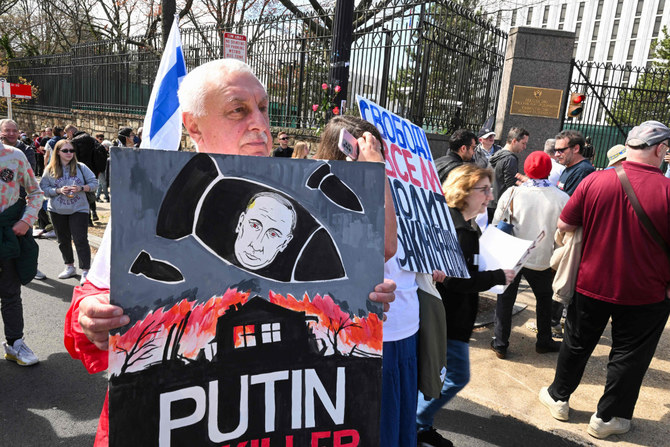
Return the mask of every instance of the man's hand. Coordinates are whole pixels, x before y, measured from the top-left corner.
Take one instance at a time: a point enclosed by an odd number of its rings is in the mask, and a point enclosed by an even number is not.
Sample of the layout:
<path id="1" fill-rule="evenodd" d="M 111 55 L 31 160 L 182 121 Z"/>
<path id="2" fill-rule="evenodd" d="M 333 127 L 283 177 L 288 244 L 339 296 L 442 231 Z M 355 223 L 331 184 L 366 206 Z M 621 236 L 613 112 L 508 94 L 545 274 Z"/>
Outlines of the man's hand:
<path id="1" fill-rule="evenodd" d="M 438 270 L 434 270 L 432 274 L 434 282 L 441 283 L 446 279 L 446 274 L 444 271 Z"/>
<path id="2" fill-rule="evenodd" d="M 515 177 L 516 177 L 517 181 L 516 180 L 516 185 L 519 186 L 524 183 L 528 181 L 529 179 L 530 178 L 525 175 L 520 173 L 517 173 Z"/>
<path id="3" fill-rule="evenodd" d="M 397 286 L 393 280 L 385 278 L 383 283 L 379 284 L 375 286 L 374 291 L 369 294 L 369 299 L 372 301 L 383 303 L 384 312 L 387 312 L 390 308 L 390 303 L 395 300 L 395 294 L 394 292 Z M 383 321 L 386 321 L 386 315 L 383 316 Z"/>
<path id="4" fill-rule="evenodd" d="M 364 132 L 363 136 L 357 139 L 358 143 L 358 161 L 379 162 L 384 162 L 384 159 L 382 155 L 382 147 L 380 142 L 369 132 Z"/>
<path id="5" fill-rule="evenodd" d="M 28 230 L 30 229 L 30 225 L 25 222 L 26 221 L 20 220 L 13 225 L 12 229 L 13 231 L 16 236 L 21 236 L 25 235 Z"/>
<path id="6" fill-rule="evenodd" d="M 129 323 L 129 317 L 123 314 L 123 308 L 109 304 L 109 294 L 100 294 L 86 297 L 79 303 L 79 322 L 84 333 L 90 341 L 94 343 L 99 350 L 108 350 L 108 335 L 109 330 L 121 327 Z"/>

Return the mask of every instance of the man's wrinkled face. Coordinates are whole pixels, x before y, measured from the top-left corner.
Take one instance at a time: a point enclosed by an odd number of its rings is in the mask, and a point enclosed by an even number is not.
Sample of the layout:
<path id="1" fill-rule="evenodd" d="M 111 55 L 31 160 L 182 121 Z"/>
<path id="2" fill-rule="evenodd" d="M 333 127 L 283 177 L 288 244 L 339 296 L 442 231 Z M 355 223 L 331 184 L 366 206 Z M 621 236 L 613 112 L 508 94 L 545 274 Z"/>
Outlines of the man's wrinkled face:
<path id="1" fill-rule="evenodd" d="M 7 144 L 14 147 L 17 143 L 19 135 L 18 127 L 13 123 L 7 121 L 0 129 L 0 138 L 2 139 L 3 143 Z"/>
<path id="2" fill-rule="evenodd" d="M 184 120 L 191 137 L 197 145 L 199 152 L 241 155 L 268 156 L 272 146 L 272 138 L 270 132 L 268 109 L 268 97 L 264 88 L 254 76 L 248 73 L 240 72 L 227 75 L 226 79 L 222 80 L 226 87 L 219 89 L 210 86 L 210 93 L 205 101 L 205 115 L 200 117 L 193 117 L 185 113 Z"/>
<path id="3" fill-rule="evenodd" d="M 283 204 L 271 197 L 261 197 L 255 199 L 246 211 L 241 214 L 236 228 L 237 238 L 234 245 L 234 250 L 236 258 L 241 265 L 251 270 L 258 270 L 272 263 L 278 253 L 284 250 L 292 238 L 292 230 L 294 213 Z"/>

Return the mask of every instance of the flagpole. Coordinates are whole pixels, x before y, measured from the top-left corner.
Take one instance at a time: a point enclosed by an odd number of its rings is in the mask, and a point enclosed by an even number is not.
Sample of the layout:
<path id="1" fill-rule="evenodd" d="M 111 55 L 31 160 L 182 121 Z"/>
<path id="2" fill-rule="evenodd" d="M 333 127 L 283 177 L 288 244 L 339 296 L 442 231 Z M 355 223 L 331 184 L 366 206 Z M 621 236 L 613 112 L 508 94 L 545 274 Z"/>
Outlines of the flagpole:
<path id="1" fill-rule="evenodd" d="M 179 28 L 179 14 L 174 14 L 173 25 L 164 48 L 160 63 L 147 108 L 147 112 L 144 121 L 144 133 L 140 148 L 147 148 L 177 150 L 180 144 L 182 129 L 179 101 L 177 93 L 182 79 L 186 74 L 186 67 L 183 54 Z"/>

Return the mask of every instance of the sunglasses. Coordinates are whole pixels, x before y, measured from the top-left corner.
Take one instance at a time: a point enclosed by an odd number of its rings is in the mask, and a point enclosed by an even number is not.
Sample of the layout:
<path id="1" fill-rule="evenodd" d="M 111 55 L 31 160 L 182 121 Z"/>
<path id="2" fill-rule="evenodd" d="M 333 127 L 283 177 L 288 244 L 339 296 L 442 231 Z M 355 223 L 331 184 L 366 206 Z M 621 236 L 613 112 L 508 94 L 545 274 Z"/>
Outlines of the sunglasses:
<path id="1" fill-rule="evenodd" d="M 571 148 L 572 147 L 566 147 L 564 148 L 555 148 L 555 152 L 561 154 L 565 151 Z"/>
<path id="2" fill-rule="evenodd" d="M 283 138 L 279 138 L 279 140 L 289 140 L 289 137 L 281 137 Z"/>
<path id="3" fill-rule="evenodd" d="M 75 153 L 75 150 L 73 149 L 61 149 L 60 152 L 65 153 Z"/>

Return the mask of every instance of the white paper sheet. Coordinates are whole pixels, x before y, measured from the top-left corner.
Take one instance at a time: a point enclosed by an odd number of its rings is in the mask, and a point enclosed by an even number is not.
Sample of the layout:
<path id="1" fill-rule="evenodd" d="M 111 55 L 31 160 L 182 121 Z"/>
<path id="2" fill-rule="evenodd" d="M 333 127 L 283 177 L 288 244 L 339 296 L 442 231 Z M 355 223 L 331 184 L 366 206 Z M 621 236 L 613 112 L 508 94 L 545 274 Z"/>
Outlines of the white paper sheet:
<path id="1" fill-rule="evenodd" d="M 479 271 L 502 269 L 511 269 L 518 273 L 521 269 L 538 242 L 543 239 L 545 235 L 543 230 L 535 240 L 526 240 L 514 237 L 500 230 L 493 225 L 489 225 L 482 235 L 479 241 L 480 248 L 479 265 Z M 508 287 L 503 285 L 497 285 L 488 290 L 499 295 Z"/>

